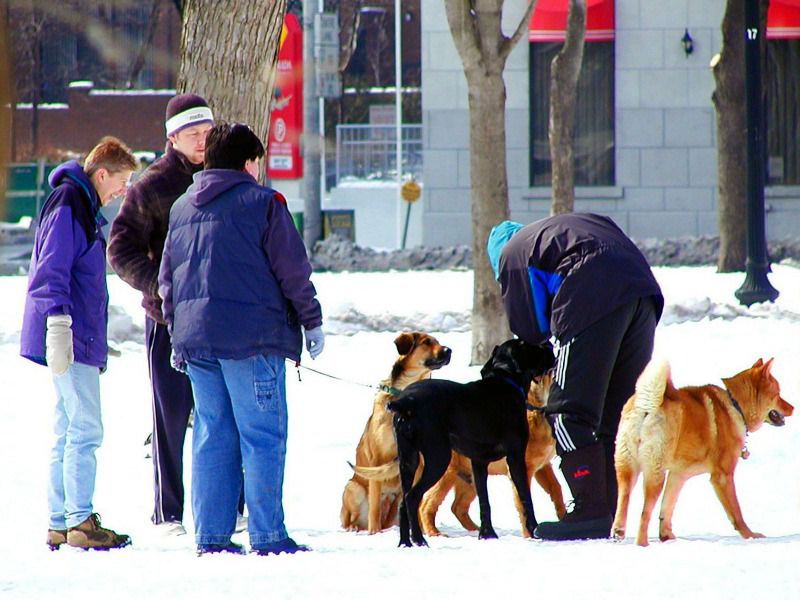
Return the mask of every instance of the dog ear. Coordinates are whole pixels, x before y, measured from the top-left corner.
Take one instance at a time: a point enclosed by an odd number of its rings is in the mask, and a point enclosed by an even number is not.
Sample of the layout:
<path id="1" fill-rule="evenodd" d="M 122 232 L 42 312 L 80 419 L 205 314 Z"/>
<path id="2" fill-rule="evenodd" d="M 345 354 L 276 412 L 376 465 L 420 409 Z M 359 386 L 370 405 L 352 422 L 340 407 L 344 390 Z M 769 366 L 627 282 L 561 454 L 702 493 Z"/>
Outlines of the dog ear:
<path id="1" fill-rule="evenodd" d="M 766 363 L 763 363 L 762 374 L 763 377 L 767 378 L 771 375 L 771 371 L 772 365 L 774 358 L 770 358 Z M 759 362 L 761 362 L 761 359 L 759 359 Z"/>
<path id="2" fill-rule="evenodd" d="M 394 341 L 399 355 L 405 355 L 409 353 L 414 346 L 416 339 L 417 334 L 407 333 L 401 333 Z"/>
<path id="3" fill-rule="evenodd" d="M 489 358 L 481 369 L 480 373 L 482 378 L 486 376 L 490 372 L 494 366 L 495 359 L 501 346 L 495 346 L 491 353 Z"/>

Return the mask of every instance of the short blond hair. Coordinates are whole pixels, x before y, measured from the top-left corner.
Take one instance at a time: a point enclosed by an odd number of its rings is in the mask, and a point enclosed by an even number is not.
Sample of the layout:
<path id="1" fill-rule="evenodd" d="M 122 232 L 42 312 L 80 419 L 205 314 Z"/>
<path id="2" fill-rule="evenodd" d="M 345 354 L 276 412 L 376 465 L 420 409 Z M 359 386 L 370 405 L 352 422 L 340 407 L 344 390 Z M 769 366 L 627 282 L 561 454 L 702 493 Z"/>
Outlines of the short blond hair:
<path id="1" fill-rule="evenodd" d="M 84 171 L 90 177 L 101 168 L 105 168 L 110 173 L 117 173 L 125 170 L 136 171 L 140 165 L 138 160 L 127 146 L 117 138 L 110 136 L 104 136 L 90 152 L 87 156 L 84 162 Z"/>

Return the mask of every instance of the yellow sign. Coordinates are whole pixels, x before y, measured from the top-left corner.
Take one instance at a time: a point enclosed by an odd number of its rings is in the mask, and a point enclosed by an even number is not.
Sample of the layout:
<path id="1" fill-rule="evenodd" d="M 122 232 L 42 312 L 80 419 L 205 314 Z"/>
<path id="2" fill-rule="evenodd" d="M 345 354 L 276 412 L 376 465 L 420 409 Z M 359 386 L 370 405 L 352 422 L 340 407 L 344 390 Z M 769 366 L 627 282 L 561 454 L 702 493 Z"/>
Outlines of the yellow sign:
<path id="1" fill-rule="evenodd" d="M 419 199 L 421 194 L 421 189 L 418 183 L 412 180 L 405 182 L 402 186 L 401 191 L 401 195 L 406 202 L 412 203 Z"/>

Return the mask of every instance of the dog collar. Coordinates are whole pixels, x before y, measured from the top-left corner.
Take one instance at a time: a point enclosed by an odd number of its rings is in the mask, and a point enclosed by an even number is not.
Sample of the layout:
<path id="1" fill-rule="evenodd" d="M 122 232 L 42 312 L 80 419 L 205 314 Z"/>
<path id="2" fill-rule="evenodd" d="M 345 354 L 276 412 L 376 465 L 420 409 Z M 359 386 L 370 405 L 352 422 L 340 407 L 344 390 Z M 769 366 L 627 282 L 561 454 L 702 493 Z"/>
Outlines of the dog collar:
<path id="1" fill-rule="evenodd" d="M 495 378 L 499 379 L 507 383 L 515 388 L 523 397 L 527 397 L 524 388 L 509 378 L 500 375 L 496 375 Z M 540 410 L 544 410 L 539 407 L 537 407 L 525 401 L 525 407 L 529 410 L 533 411 Z"/>
<path id="2" fill-rule="evenodd" d="M 401 394 L 401 390 L 399 390 L 396 388 L 392 387 L 382 384 L 378 385 L 378 389 L 385 392 L 393 395 L 398 396 Z"/>
<path id="3" fill-rule="evenodd" d="M 745 427 L 745 436 L 749 435 L 749 431 L 746 419 L 742 409 L 729 390 L 726 388 L 727 394 L 733 406 L 741 416 Z M 743 459 L 747 459 L 750 454 L 745 442 L 742 448 L 741 455 Z"/>

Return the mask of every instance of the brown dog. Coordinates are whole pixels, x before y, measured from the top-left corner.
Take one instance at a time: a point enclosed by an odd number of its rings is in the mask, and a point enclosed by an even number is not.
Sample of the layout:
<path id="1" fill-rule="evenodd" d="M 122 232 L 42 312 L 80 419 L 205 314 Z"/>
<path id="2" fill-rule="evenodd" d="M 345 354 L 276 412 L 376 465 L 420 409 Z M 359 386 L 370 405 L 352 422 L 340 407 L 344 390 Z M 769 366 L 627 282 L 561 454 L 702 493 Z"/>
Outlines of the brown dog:
<path id="1" fill-rule="evenodd" d="M 659 537 L 663 542 L 675 538 L 672 529 L 672 514 L 680 491 L 686 480 L 701 473 L 710 473 L 713 487 L 735 529 L 744 538 L 764 537 L 750 530 L 743 520 L 734 485 L 734 471 L 740 456 L 746 458 L 745 434 L 758 430 L 764 422 L 779 426 L 784 425 L 784 417 L 792 415 L 793 407 L 781 398 L 779 383 L 771 374 L 772 359 L 764 363 L 760 358 L 751 368 L 723 381 L 725 389 L 712 385 L 676 389 L 671 380 L 669 366 L 666 362 L 650 362 L 637 382 L 634 394 L 624 406 L 616 440 L 615 462 L 619 492 L 616 513 L 612 528 L 613 537 L 618 540 L 624 538 L 630 494 L 640 472 L 644 474 L 645 501 L 636 543 L 641 546 L 648 546 L 647 531 L 652 512 L 667 479 L 660 511 Z"/>
<path id="2" fill-rule="evenodd" d="M 453 452 L 451 461 L 446 472 L 438 482 L 426 492 L 420 505 L 419 513 L 422 530 L 427 534 L 433 536 L 442 535 L 435 525 L 435 517 L 438 509 L 448 492 L 455 487 L 454 498 L 451 510 L 463 527 L 469 531 L 479 530 L 468 514 L 469 507 L 477 495 L 472 479 L 472 469 L 470 460 L 462 455 Z M 559 520 L 566 512 L 561 487 L 555 476 L 550 462 L 555 455 L 555 444 L 550 426 L 542 412 L 538 410 L 529 410 L 527 414 L 529 437 L 525 457 L 529 487 L 533 477 L 549 495 L 555 507 Z M 528 403 L 534 407 L 541 408 L 546 404 L 553 373 L 549 372 L 533 382 L 528 393 Z M 489 475 L 508 475 L 507 462 L 503 459 L 489 464 Z M 530 537 L 525 526 L 524 512 L 516 492 L 514 498 L 524 537 Z"/>
<path id="3" fill-rule="evenodd" d="M 397 461 L 397 447 L 392 424 L 392 414 L 385 408 L 406 386 L 429 377 L 432 371 L 450 363 L 451 349 L 441 345 L 434 337 L 418 332 L 400 334 L 394 342 L 400 356 L 394 364 L 389 378 L 381 382 L 380 390 L 375 396 L 372 414 L 367 422 L 356 449 L 356 467 L 373 467 Z M 394 477 L 383 480 L 368 480 L 356 474 L 347 482 L 343 494 L 340 516 L 343 529 L 351 531 L 368 530 L 371 535 L 397 523 L 397 511 L 401 497 L 401 488 L 398 473 Z"/>
<path id="4" fill-rule="evenodd" d="M 465 529 L 472 531 L 479 530 L 467 512 L 476 495 L 472 474 L 471 460 L 453 451 L 450 464 L 441 479 L 424 494 L 419 510 L 420 524 L 425 534 L 435 536 L 442 535 L 435 525 L 435 517 L 439 507 L 450 490 L 454 488 L 454 501 L 451 507 L 453 513 Z M 529 487 L 533 476 L 551 498 L 560 519 L 566 512 L 561 487 L 554 473 L 550 462 L 555 454 L 555 444 L 550 426 L 541 411 L 529 410 L 527 414 L 529 429 L 529 437 L 525 457 Z M 383 481 L 396 481 L 399 476 L 399 463 L 395 461 L 371 468 L 355 467 L 356 472 L 365 479 Z M 553 375 L 549 372 L 531 385 L 528 395 L 528 402 L 535 407 L 543 407 L 546 403 Z M 489 464 L 489 475 L 508 475 L 507 462 L 503 459 Z M 514 494 L 515 503 L 520 519 L 524 537 L 530 537 L 525 526 L 524 512 L 518 496 Z"/>

